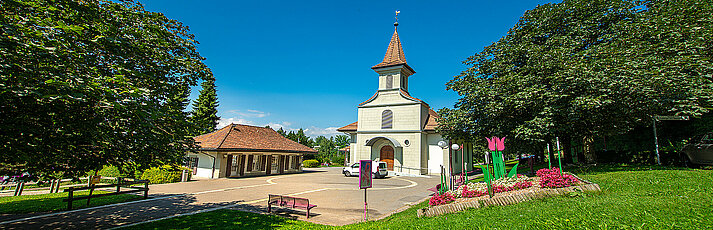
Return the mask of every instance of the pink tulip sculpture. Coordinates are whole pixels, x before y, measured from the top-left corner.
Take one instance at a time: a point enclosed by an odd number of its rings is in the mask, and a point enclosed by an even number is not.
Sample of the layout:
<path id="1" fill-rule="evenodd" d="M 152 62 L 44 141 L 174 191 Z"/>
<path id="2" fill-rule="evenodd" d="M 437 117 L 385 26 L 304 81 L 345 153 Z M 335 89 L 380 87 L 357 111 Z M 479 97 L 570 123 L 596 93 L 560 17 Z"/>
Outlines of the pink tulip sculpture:
<path id="1" fill-rule="evenodd" d="M 492 153 L 493 165 L 493 169 L 494 179 L 499 179 L 504 177 L 507 175 L 507 177 L 512 177 L 516 175 L 517 171 L 517 167 L 519 163 L 515 165 L 508 174 L 506 172 L 503 154 L 505 137 L 500 138 L 496 137 L 486 138 L 488 142 L 488 146 Z"/>

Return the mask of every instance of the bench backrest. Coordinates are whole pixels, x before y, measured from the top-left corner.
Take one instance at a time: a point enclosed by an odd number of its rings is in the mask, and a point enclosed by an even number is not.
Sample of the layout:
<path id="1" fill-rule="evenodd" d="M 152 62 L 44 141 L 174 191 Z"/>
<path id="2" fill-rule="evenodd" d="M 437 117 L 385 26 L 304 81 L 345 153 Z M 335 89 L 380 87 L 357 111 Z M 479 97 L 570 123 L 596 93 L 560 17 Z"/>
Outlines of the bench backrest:
<path id="1" fill-rule="evenodd" d="M 282 196 L 280 195 L 275 195 L 269 194 L 269 199 L 268 203 L 273 204 L 280 204 L 282 201 Z"/>
<path id="2" fill-rule="evenodd" d="M 294 205 L 297 206 L 304 207 L 308 207 L 309 205 L 309 200 L 304 198 L 293 198 L 294 200 Z"/>

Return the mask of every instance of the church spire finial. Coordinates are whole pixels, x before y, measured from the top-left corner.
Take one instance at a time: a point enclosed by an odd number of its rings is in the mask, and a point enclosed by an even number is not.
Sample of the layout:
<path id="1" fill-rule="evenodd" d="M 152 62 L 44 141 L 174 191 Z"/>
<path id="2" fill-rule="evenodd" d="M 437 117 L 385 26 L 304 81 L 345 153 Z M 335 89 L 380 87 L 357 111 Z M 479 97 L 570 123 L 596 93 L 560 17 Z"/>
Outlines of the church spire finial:
<path id="1" fill-rule="evenodd" d="M 399 25 L 398 20 L 398 15 L 400 12 L 401 11 L 397 10 L 395 12 L 395 21 L 394 26 L 397 27 Z"/>

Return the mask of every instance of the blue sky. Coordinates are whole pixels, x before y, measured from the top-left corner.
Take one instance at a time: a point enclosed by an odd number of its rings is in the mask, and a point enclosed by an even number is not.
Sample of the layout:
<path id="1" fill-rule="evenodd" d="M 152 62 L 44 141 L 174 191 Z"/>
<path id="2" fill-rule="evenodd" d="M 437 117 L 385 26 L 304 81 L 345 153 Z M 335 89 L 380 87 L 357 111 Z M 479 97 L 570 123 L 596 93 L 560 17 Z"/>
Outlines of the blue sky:
<path id="1" fill-rule="evenodd" d="M 349 124 L 357 120 L 357 105 L 372 96 L 377 89 L 378 75 L 369 68 L 381 62 L 392 34 L 395 10 L 399 10 L 399 34 L 408 64 L 418 72 L 409 78 L 409 94 L 427 102 L 435 110 L 453 106 L 459 95 L 445 89 L 445 84 L 467 67 L 461 62 L 503 36 L 518 20 L 524 12 L 548 1 L 466 1 L 459 2 L 427 1 L 217 1 L 151 0 L 142 2 L 147 10 L 160 12 L 187 25 L 200 43 L 198 49 L 215 76 L 218 89 L 219 113 L 222 127 L 232 122 L 293 130 L 304 128 L 307 134 L 314 137 L 321 135 L 329 136 L 337 134 L 336 128 Z M 198 97 L 196 88 L 191 98 Z"/>

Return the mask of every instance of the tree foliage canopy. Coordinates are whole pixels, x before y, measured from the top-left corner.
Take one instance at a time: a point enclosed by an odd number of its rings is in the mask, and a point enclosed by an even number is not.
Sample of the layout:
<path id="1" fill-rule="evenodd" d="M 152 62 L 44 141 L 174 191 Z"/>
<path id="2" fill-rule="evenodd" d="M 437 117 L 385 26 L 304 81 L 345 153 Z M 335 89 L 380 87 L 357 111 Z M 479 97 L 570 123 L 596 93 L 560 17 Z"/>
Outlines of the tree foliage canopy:
<path id="1" fill-rule="evenodd" d="M 202 79 L 212 79 L 212 74 L 197 51 L 195 38 L 186 26 L 159 13 L 145 11 L 140 4 L 129 1 L 86 1 L 2 0 L 0 4 L 3 13 L 0 19 L 0 117 L 0 142 L 3 152 L 0 156 L 2 169 L 44 175 L 63 173 L 67 176 L 85 175 L 87 171 L 101 169 L 102 165 L 118 165 L 135 164 L 145 168 L 161 164 L 180 162 L 187 146 L 192 146 L 185 109 L 188 89 Z"/>
<path id="2" fill-rule="evenodd" d="M 710 111 L 713 100 L 713 64 L 711 60 L 713 48 L 710 39 L 713 35 L 713 3 L 707 0 L 680 1 L 656 0 L 645 1 L 627 0 L 566 0 L 561 3 L 541 5 L 525 13 L 517 24 L 501 39 L 463 62 L 470 67 L 448 83 L 446 88 L 456 91 L 461 97 L 452 109 L 442 109 L 439 130 L 451 139 L 482 137 L 494 135 L 509 136 L 516 141 L 539 142 L 557 136 L 586 137 L 613 135 L 628 131 L 637 126 L 650 124 L 653 115 L 688 115 L 699 116 Z"/>

